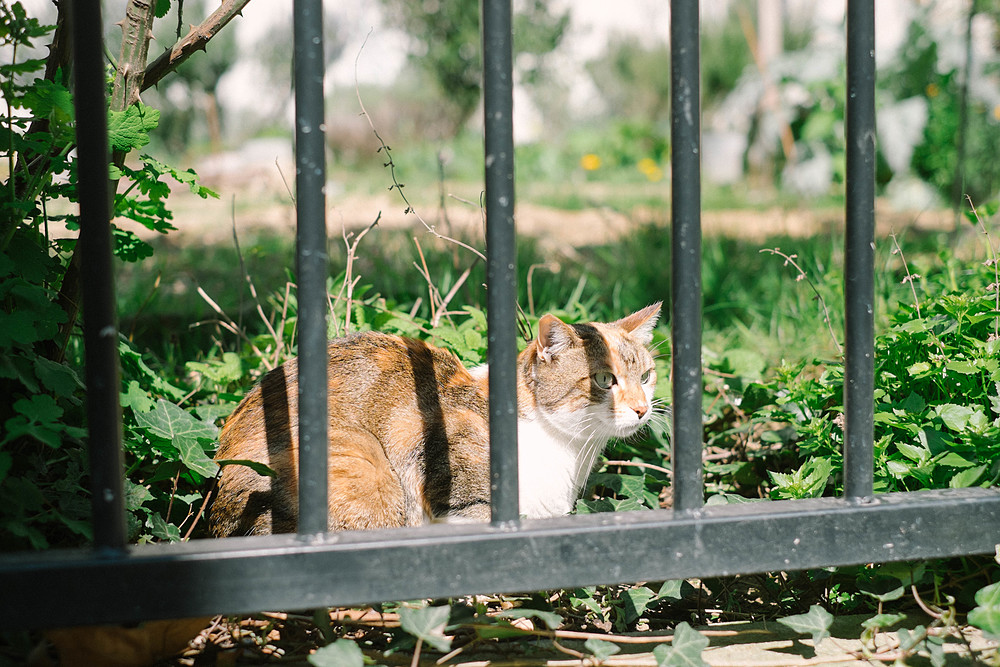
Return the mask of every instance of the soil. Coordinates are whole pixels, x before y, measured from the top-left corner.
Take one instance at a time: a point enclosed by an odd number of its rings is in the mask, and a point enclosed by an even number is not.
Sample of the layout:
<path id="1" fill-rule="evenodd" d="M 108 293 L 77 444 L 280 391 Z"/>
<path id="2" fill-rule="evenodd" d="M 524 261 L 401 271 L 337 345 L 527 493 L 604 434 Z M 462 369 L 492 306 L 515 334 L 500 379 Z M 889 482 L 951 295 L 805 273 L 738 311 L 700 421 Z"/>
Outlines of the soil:
<path id="1" fill-rule="evenodd" d="M 206 185 L 226 193 L 222 198 L 203 200 L 185 190 L 175 190 L 170 201 L 178 230 L 170 234 L 174 242 L 227 243 L 232 237 L 233 218 L 241 235 L 264 230 L 295 236 L 295 209 L 284 183 L 272 167 L 272 175 L 252 171 L 238 183 L 231 177 L 204 179 Z M 327 198 L 327 225 L 329 238 L 365 228 L 377 219 L 382 229 L 407 229 L 416 234 L 433 230 L 448 237 L 482 239 L 484 219 L 479 203 L 448 195 L 443 210 L 439 201 L 414 202 L 415 212 L 406 212 L 407 206 L 395 191 L 372 194 L 339 193 L 336 184 L 329 184 Z M 626 212 L 603 206 L 566 210 L 521 199 L 516 206 L 515 220 L 518 234 L 534 236 L 546 247 L 579 247 L 609 242 L 644 223 L 667 223 L 671 211 L 665 195 L 662 208 L 639 205 Z M 787 208 L 712 210 L 702 211 L 702 230 L 705 235 L 737 236 L 757 243 L 779 235 L 797 237 L 831 233 L 844 227 L 845 212 L 841 209 L 811 207 L 806 201 L 801 207 Z M 884 202 L 876 203 L 876 237 L 885 239 L 892 231 L 944 231 L 954 229 L 954 213 L 944 210 L 907 211 L 894 209 Z M 119 223 L 146 238 L 155 234 L 126 221 Z"/>

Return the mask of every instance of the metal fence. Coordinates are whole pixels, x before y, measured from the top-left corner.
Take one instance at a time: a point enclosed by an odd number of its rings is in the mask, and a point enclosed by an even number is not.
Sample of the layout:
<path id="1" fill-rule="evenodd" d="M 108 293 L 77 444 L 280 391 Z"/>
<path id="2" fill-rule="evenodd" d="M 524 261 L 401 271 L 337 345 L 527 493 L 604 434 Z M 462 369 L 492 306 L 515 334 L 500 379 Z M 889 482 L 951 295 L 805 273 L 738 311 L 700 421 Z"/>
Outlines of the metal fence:
<path id="1" fill-rule="evenodd" d="M 384 531 L 326 534 L 325 230 L 321 0 L 295 0 L 296 118 L 301 421 L 300 527 L 297 534 L 128 547 L 125 540 L 115 319 L 108 219 L 107 143 L 99 0 L 74 0 L 73 5 L 82 245 L 86 275 L 85 332 L 95 544 L 92 548 L 11 554 L 0 557 L 0 624 L 9 629 L 347 605 L 370 602 L 758 572 L 989 553 L 1000 540 L 1000 491 L 982 488 L 873 495 L 874 105 L 874 0 L 847 0 L 848 115 L 847 120 L 845 467 L 845 497 L 704 507 L 703 502 L 701 384 L 699 18 L 698 0 L 671 1 L 672 173 L 673 494 L 674 509 L 521 521 L 517 508 L 515 358 L 515 271 L 510 0 L 483 0 L 491 447 L 493 521 L 486 525 L 437 525 Z"/>

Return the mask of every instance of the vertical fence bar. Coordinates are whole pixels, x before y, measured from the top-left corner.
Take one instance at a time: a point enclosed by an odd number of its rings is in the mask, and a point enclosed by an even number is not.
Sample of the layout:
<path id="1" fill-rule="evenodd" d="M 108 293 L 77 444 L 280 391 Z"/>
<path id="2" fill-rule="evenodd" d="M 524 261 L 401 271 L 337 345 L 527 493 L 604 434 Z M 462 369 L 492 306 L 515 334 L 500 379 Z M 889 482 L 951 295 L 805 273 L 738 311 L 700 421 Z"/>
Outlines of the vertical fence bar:
<path id="1" fill-rule="evenodd" d="M 514 173 L 512 105 L 512 10 L 510 0 L 484 0 L 481 7 L 483 42 L 485 147 L 486 229 L 488 296 L 488 341 L 491 466 L 491 507 L 493 524 L 517 522 L 518 517 L 516 363 L 517 297 L 514 210 Z"/>
<path id="2" fill-rule="evenodd" d="M 87 277 L 87 286 L 82 291 L 84 326 L 86 397 L 89 438 L 89 454 L 95 546 L 99 549 L 122 550 L 127 542 L 123 490 L 123 473 L 118 337 L 114 291 L 110 221 L 109 157 L 101 8 L 99 0 L 77 0 L 70 4 L 74 65 L 74 103 L 77 122 L 78 190 L 80 213 L 80 233 L 77 250 L 80 254 L 81 270 Z"/>
<path id="3" fill-rule="evenodd" d="M 874 0 L 847 0 L 847 87 L 848 91 L 846 123 L 847 158 L 846 193 L 845 296 L 845 380 L 844 386 L 845 432 L 844 454 L 845 494 L 848 498 L 863 499 L 873 496 L 874 332 L 874 216 L 876 139 L 875 128 L 875 31 Z"/>
<path id="4" fill-rule="evenodd" d="M 701 325 L 700 121 L 699 0 L 671 0 L 671 117 L 672 177 L 671 181 L 672 233 L 671 323 L 673 343 L 672 364 L 673 398 L 672 454 L 673 474 L 673 507 L 680 510 L 696 510 L 703 506 L 702 438 Z"/>
<path id="5" fill-rule="evenodd" d="M 328 396 L 327 373 L 327 264 L 325 214 L 324 68 L 322 0 L 294 0 L 295 138 L 296 164 L 299 390 L 299 509 L 298 534 L 305 535 L 326 532 L 328 518 Z"/>

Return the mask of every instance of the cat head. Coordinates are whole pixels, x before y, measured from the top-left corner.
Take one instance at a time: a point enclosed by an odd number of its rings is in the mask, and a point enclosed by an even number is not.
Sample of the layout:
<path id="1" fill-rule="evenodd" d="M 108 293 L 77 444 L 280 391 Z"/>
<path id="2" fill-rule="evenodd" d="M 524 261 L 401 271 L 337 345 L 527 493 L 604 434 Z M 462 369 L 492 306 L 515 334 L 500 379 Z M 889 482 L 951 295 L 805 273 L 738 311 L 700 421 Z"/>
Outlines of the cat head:
<path id="1" fill-rule="evenodd" d="M 628 437 L 648 422 L 652 414 L 653 396 L 656 380 L 656 370 L 649 346 L 660 309 L 659 302 L 616 321 L 608 323 L 567 324 L 550 314 L 543 316 L 538 325 L 538 336 L 526 350 L 526 381 L 532 396 L 533 406 L 538 416 L 557 428 L 570 434 L 605 440 L 610 437 Z"/>

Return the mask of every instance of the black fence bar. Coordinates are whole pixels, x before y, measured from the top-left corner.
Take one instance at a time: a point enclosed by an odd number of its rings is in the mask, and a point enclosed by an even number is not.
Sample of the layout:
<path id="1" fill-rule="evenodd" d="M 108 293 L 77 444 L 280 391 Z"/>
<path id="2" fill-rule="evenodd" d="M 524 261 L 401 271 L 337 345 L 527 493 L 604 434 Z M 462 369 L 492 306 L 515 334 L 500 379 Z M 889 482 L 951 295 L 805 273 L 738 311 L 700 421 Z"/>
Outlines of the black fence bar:
<path id="1" fill-rule="evenodd" d="M 990 553 L 1000 538 L 1000 493 L 984 488 L 879 495 L 873 503 L 858 504 L 847 499 L 830 498 L 709 506 L 696 513 L 660 511 L 608 513 L 543 520 L 524 520 L 517 531 L 490 525 L 435 525 L 389 531 L 326 534 L 308 543 L 292 535 L 195 541 L 183 544 L 130 547 L 131 558 L 96 559 L 86 550 L 42 552 L 31 558 L 0 556 L 0 588 L 4 595 L 0 623 L 6 629 L 250 612 L 266 609 L 294 610 L 401 599 L 441 598 L 474 593 L 494 593 L 571 588 L 583 585 L 665 580 Z M 405 562 L 406 576 L 386 576 L 399 570 Z M 970 515 L 982 530 L 968 530 Z"/>
<path id="2" fill-rule="evenodd" d="M 327 531 L 328 513 L 328 396 L 327 373 L 327 265 L 325 209 L 324 71 L 322 0 L 294 0 L 295 133 L 297 228 L 299 432 L 299 510 L 298 531 L 302 536 Z"/>
<path id="3" fill-rule="evenodd" d="M 701 309 L 701 289 L 700 74 L 699 51 L 699 4 L 697 0 L 671 0 L 671 148 L 672 152 L 671 201 L 671 298 L 673 417 L 672 431 L 673 507 L 680 510 L 696 510 L 703 506 L 702 438 Z"/>
<path id="4" fill-rule="evenodd" d="M 845 496 L 857 499 L 867 499 L 873 496 L 874 386 L 874 256 L 876 139 L 875 126 L 875 39 L 874 0 L 847 0 L 847 80 L 846 139 L 847 145 L 845 273 L 845 373 L 844 392 L 845 426 L 844 452 Z"/>
<path id="5" fill-rule="evenodd" d="M 483 59 L 484 75 L 486 226 L 488 298 L 487 305 L 491 465 L 492 519 L 495 524 L 516 522 L 518 517 L 516 362 L 517 308 L 517 286 L 514 214 L 514 168 L 512 102 L 512 57 L 511 34 L 512 12 L 510 0 L 482 0 Z"/>
<path id="6" fill-rule="evenodd" d="M 85 369 L 94 542 L 98 549 L 122 550 L 127 542 L 123 488 L 122 421 L 119 393 L 121 388 L 118 361 L 118 331 L 115 305 L 110 214 L 109 146 L 108 142 L 104 63 L 101 6 L 100 0 L 78 0 L 70 4 L 74 63 L 74 100 L 76 119 L 78 162 L 78 189 L 80 212 L 79 256 L 81 273 L 87 277 L 82 297 L 84 323 Z"/>

